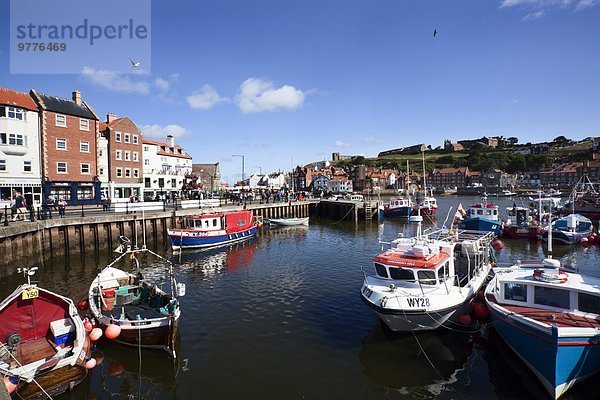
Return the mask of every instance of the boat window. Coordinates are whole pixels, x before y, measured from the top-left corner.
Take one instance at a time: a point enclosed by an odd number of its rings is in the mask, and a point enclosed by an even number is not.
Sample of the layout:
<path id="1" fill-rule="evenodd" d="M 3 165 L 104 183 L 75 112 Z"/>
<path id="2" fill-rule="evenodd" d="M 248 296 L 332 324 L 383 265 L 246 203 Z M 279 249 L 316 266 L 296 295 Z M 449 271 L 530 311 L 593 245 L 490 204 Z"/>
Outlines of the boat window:
<path id="1" fill-rule="evenodd" d="M 390 267 L 389 270 L 390 276 L 392 279 L 401 280 L 411 280 L 411 281 L 415 279 L 413 271 L 409 269 Z"/>
<path id="2" fill-rule="evenodd" d="M 578 302 L 579 304 L 578 309 L 583 312 L 589 313 L 600 314 L 600 296 L 597 296 L 585 293 L 578 293 Z"/>
<path id="3" fill-rule="evenodd" d="M 217 219 L 213 219 L 213 227 L 216 227 L 217 225 Z"/>
<path id="4" fill-rule="evenodd" d="M 432 285 L 436 284 L 436 276 L 435 271 L 431 270 L 418 270 L 417 273 L 418 279 L 421 284 L 425 284 Z"/>
<path id="5" fill-rule="evenodd" d="M 568 309 L 570 308 L 569 295 L 569 290 L 558 289 L 547 287 L 535 286 L 535 298 L 534 302 L 537 304 L 550 306 Z"/>
<path id="6" fill-rule="evenodd" d="M 493 209 L 495 210 L 493 210 L 493 215 L 497 215 L 498 214 L 498 210 Z"/>
<path id="7" fill-rule="evenodd" d="M 387 270 L 385 266 L 383 265 L 378 263 L 374 263 L 377 275 L 381 277 L 388 278 L 389 278 Z"/>
<path id="8" fill-rule="evenodd" d="M 200 220 L 196 220 L 195 222 L 195 226 L 198 228 L 202 228 L 202 221 Z"/>
<path id="9" fill-rule="evenodd" d="M 527 302 L 527 285 L 523 284 L 509 283 L 505 283 L 504 298 L 508 300 Z"/>
<path id="10" fill-rule="evenodd" d="M 448 278 L 449 274 L 449 261 L 446 261 L 443 265 L 443 266 L 438 269 L 438 279 L 440 283 L 441 283 Z"/>

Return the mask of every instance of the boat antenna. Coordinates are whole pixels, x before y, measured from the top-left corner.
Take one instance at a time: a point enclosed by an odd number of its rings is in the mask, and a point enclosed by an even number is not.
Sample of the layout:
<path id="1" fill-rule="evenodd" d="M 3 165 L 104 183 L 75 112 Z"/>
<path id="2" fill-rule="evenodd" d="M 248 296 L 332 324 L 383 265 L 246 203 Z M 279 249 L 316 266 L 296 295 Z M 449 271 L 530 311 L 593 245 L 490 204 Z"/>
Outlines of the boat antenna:
<path id="1" fill-rule="evenodd" d="M 143 249 L 146 249 L 147 246 L 146 241 L 146 236 L 145 217 L 145 211 L 143 207 L 142 210 L 142 220 L 143 238 Z"/>
<path id="2" fill-rule="evenodd" d="M 549 214 L 548 221 L 548 258 L 552 260 L 552 202 L 550 202 Z"/>
<path id="3" fill-rule="evenodd" d="M 539 199 L 538 210 L 538 218 L 540 226 L 542 225 L 542 199 L 541 194 L 542 196 L 542 191 L 540 190 L 538 190 Z"/>
<path id="4" fill-rule="evenodd" d="M 424 155 L 424 151 L 422 148 L 422 159 L 423 177 L 423 188 L 425 198 L 427 196 L 426 177 L 425 162 Z"/>

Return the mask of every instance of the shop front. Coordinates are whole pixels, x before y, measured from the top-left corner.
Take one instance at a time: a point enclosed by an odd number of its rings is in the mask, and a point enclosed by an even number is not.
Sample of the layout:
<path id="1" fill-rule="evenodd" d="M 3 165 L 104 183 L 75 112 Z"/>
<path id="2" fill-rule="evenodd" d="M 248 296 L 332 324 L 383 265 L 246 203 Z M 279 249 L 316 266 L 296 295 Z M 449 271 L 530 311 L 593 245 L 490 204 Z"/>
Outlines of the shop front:
<path id="1" fill-rule="evenodd" d="M 44 199 L 47 199 L 51 194 L 56 200 L 63 199 L 71 206 L 76 205 L 96 205 L 101 203 L 100 181 L 88 182 L 75 182 L 69 181 L 65 182 L 57 181 L 44 181 L 42 186 L 43 188 Z"/>

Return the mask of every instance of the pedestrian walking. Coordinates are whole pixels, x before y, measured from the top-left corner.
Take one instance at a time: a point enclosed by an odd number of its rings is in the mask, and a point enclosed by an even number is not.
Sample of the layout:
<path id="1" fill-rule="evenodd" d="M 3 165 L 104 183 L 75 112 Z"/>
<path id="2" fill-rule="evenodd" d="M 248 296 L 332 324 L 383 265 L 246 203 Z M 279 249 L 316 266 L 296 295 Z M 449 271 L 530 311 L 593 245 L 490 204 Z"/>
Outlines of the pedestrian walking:
<path id="1" fill-rule="evenodd" d="M 67 204 L 64 198 L 64 197 L 61 196 L 59 201 L 58 202 L 58 210 L 60 218 L 64 218 L 65 217 L 66 207 Z"/>

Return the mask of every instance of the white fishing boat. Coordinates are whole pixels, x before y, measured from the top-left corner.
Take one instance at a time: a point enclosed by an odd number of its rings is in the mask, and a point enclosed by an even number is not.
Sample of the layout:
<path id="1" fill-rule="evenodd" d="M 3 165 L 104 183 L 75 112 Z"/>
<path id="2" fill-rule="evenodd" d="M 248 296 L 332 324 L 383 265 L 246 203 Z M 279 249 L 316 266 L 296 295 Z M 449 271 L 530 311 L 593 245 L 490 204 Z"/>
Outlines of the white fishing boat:
<path id="1" fill-rule="evenodd" d="M 268 220 L 271 225 L 292 226 L 303 225 L 308 226 L 309 224 L 309 217 L 295 218 L 296 217 L 292 218 L 278 218 L 270 219 Z"/>
<path id="2" fill-rule="evenodd" d="M 175 358 L 175 344 L 181 310 L 178 298 L 185 295 L 185 285 L 176 283 L 171 262 L 148 249 L 133 249 L 127 238 L 121 236 L 122 244 L 118 251 L 122 253 L 118 258 L 102 270 L 93 281 L 89 289 L 88 298 L 90 311 L 92 315 L 103 329 L 111 325 L 119 325 L 121 334 L 113 341 L 132 346 L 165 350 Z M 170 289 L 168 293 L 162 290 L 162 284 L 151 282 L 144 278 L 137 255 L 143 253 L 149 253 L 162 260 L 167 264 L 166 272 Z M 129 259 L 133 268 L 133 272 L 125 271 L 116 267 L 120 261 Z"/>
<path id="3" fill-rule="evenodd" d="M 439 230 L 410 238 L 398 238 L 391 243 L 391 248 L 375 256 L 373 260 L 374 274 L 364 273 L 364 280 L 361 291 L 361 298 L 392 331 L 403 332 L 415 330 L 432 330 L 458 320 L 461 314 L 467 312 L 469 303 L 484 284 L 492 267 L 493 252 L 491 246 L 494 236 L 493 232 Z"/>

